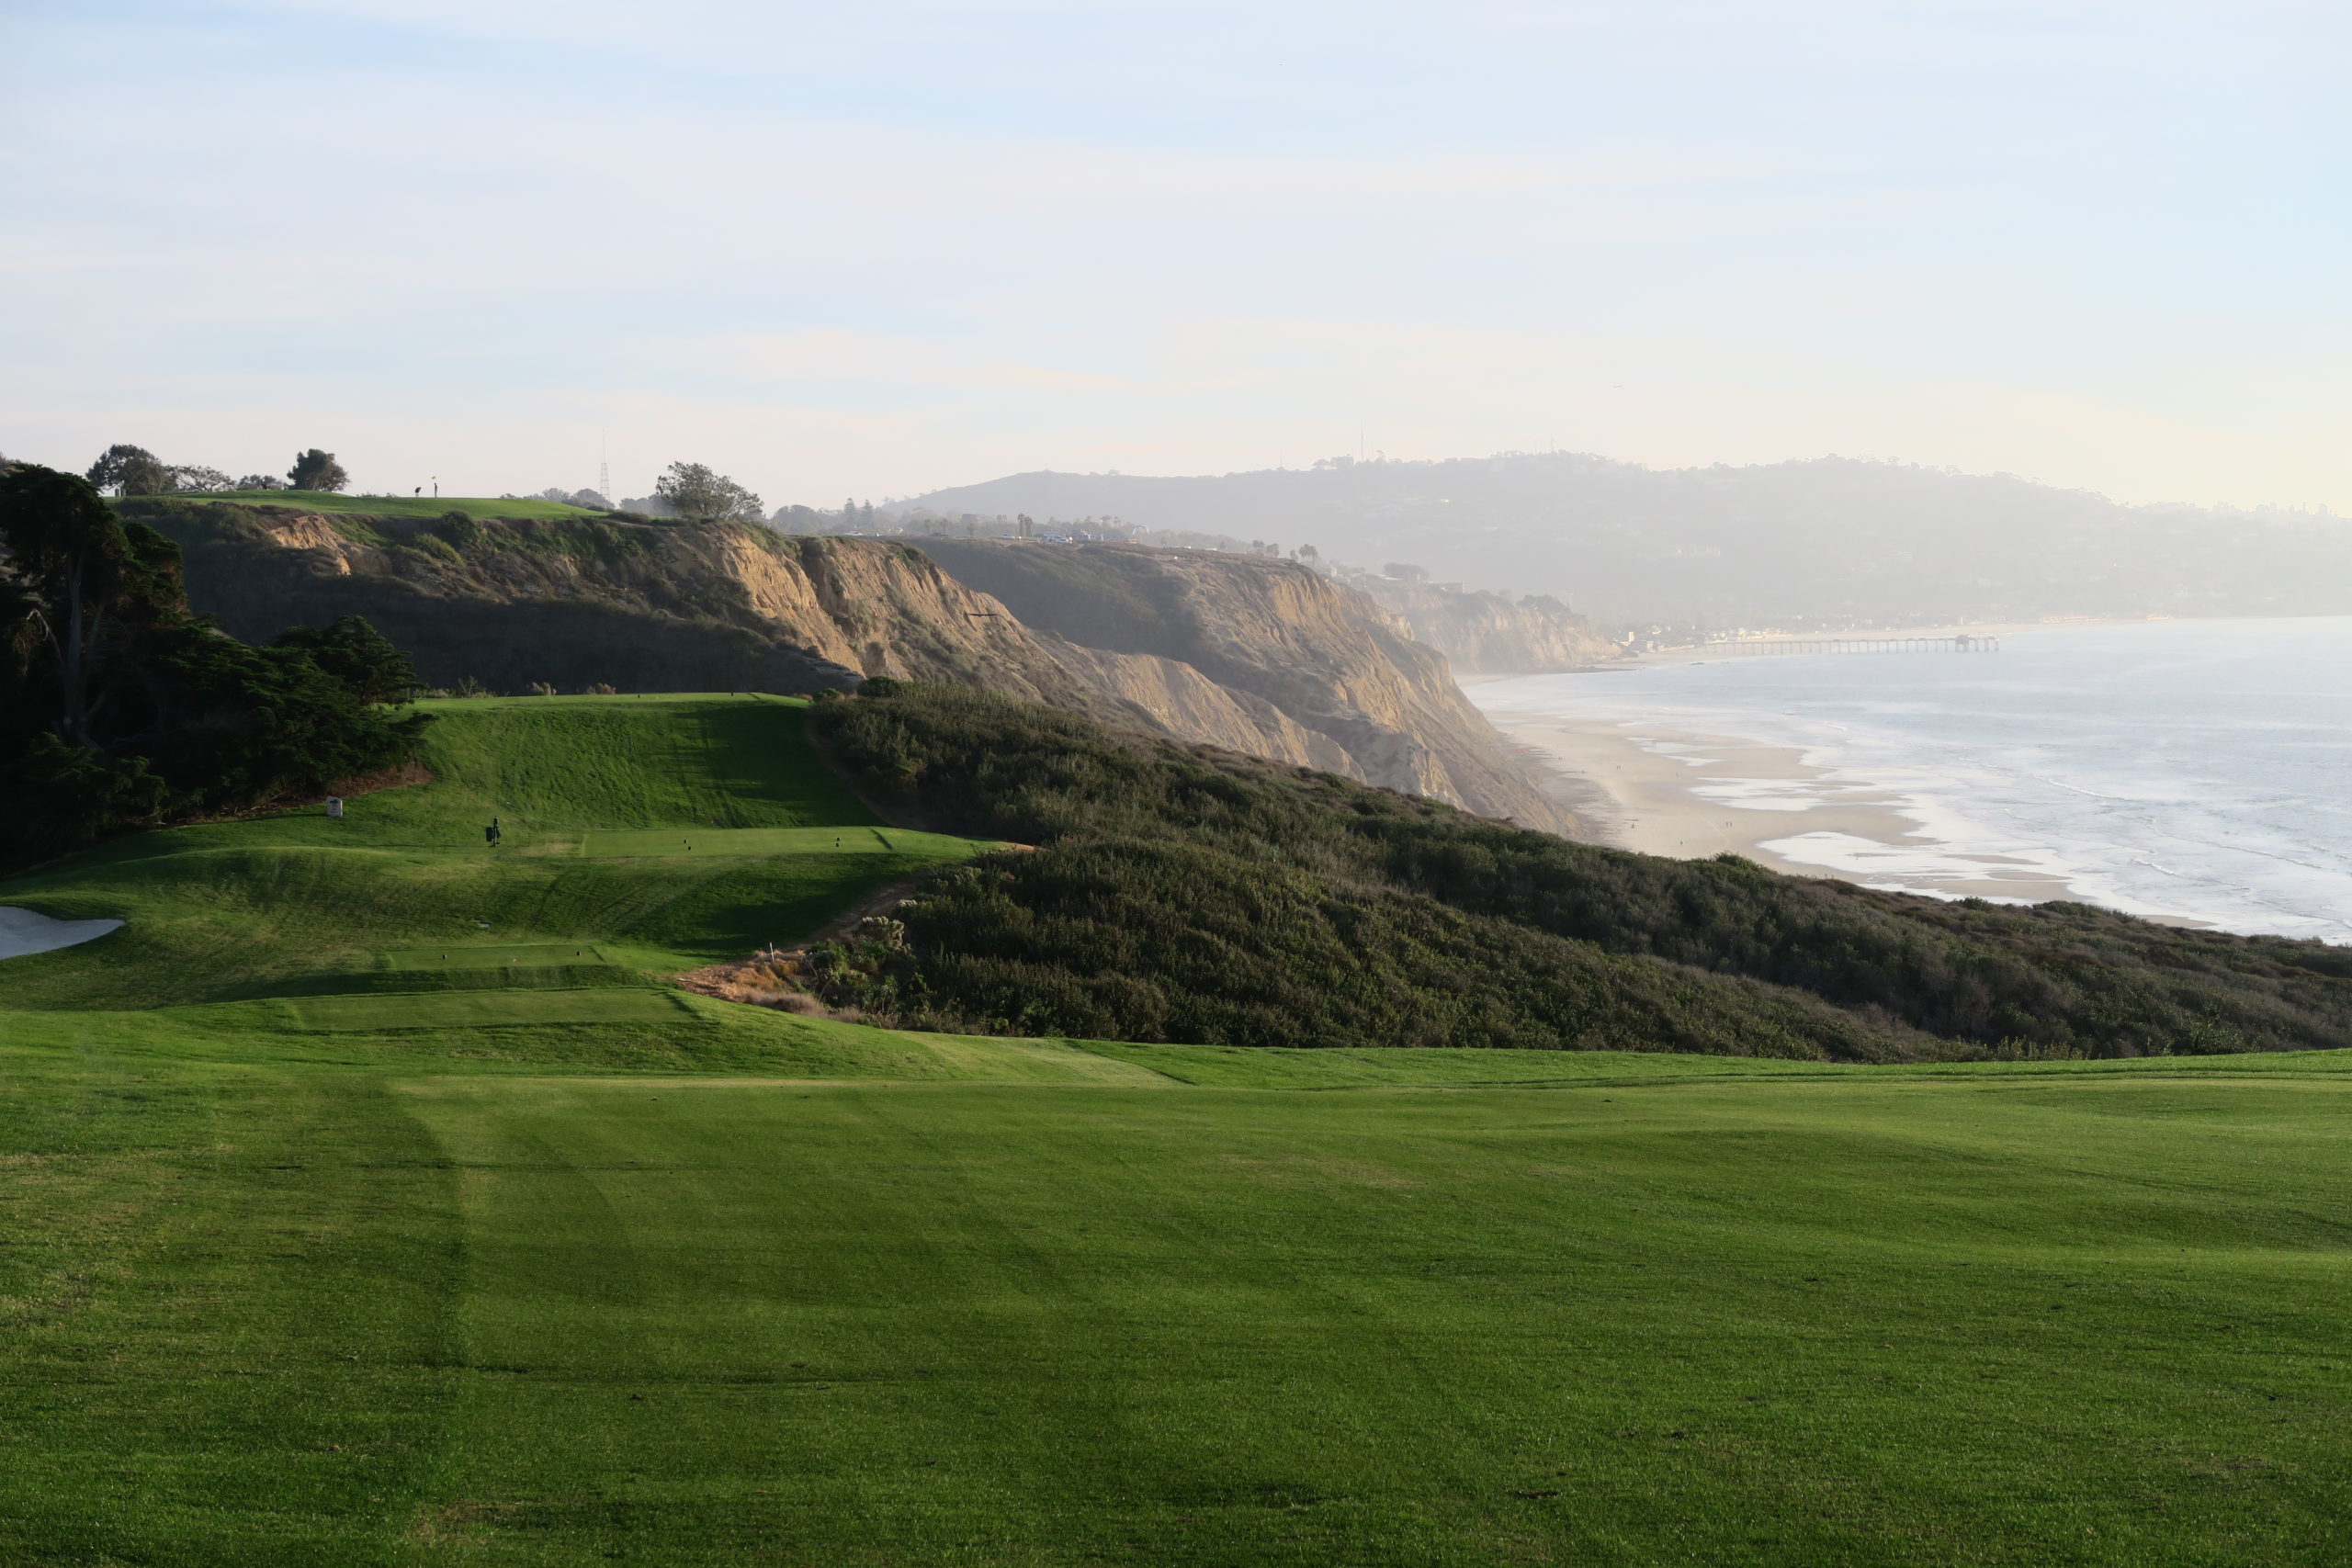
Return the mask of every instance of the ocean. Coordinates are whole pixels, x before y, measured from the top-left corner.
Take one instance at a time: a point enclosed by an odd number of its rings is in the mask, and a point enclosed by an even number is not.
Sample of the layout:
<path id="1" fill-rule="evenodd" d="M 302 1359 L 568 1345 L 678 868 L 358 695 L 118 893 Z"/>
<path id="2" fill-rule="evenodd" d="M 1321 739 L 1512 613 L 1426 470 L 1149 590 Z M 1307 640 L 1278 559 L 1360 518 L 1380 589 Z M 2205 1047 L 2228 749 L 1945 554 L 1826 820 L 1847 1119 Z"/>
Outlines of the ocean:
<path id="1" fill-rule="evenodd" d="M 1919 892 L 1983 873 L 1986 856 L 2004 856 L 2064 881 L 2066 897 L 2141 915 L 2199 920 L 2224 930 L 2352 942 L 2352 617 L 2141 623 L 2039 628 L 2006 634 L 1993 654 L 1839 654 L 1747 657 L 1589 674 L 1521 677 L 1473 687 L 1470 695 L 1498 722 L 1544 713 L 1589 722 L 1640 722 L 1797 748 L 1824 775 L 1812 781 L 1717 779 L 1698 787 L 1719 803 L 1781 812 L 1836 795 L 1885 792 L 1914 828 L 1897 848 L 1841 833 L 1804 833 L 1764 841 L 1781 858 L 1877 886 Z"/>

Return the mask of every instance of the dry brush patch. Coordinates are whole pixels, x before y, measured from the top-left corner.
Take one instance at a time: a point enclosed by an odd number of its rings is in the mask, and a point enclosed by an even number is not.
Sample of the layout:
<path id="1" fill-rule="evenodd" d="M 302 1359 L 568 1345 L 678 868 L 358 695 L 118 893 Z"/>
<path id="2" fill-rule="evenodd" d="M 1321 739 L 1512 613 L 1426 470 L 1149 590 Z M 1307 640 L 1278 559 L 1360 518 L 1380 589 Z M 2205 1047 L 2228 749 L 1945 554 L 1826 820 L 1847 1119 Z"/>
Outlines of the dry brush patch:
<path id="1" fill-rule="evenodd" d="M 808 954 L 817 946 L 876 934 L 898 922 L 887 919 L 884 912 L 910 905 L 920 877 L 907 877 L 885 885 L 800 942 L 787 948 L 770 948 L 742 959 L 709 965 L 679 975 L 676 981 L 688 991 L 723 1000 L 842 1021 L 858 1021 L 864 1015 L 856 1009 L 832 1009 L 808 989 Z"/>

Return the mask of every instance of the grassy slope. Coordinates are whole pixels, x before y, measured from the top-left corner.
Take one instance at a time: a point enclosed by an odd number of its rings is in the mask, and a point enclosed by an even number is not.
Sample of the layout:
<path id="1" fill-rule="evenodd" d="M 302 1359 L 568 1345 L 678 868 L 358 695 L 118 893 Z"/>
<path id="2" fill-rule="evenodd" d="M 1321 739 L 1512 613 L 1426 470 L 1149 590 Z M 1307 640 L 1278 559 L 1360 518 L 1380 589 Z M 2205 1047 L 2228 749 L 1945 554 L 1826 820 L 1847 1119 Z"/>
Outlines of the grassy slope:
<path id="1" fill-rule="evenodd" d="M 253 491 L 178 496 L 175 501 L 290 507 L 305 511 L 381 516 L 437 518 L 457 511 L 477 519 L 592 517 L 605 514 L 562 503 L 526 499 L 451 498 L 346 495 L 338 493 L 293 491 Z"/>
<path id="2" fill-rule="evenodd" d="M 716 948 L 752 899 L 842 897 L 891 869 L 865 849 L 728 866 L 572 854 L 586 831 L 779 832 L 868 819 L 804 754 L 790 712 L 742 702 L 453 704 L 435 740 L 441 784 L 358 799 L 345 824 L 289 817 L 153 836 L 0 889 L 57 913 L 131 912 L 125 933 L 1 971 L 0 1029 L 0 1562 L 164 1564 L 2325 1564 L 2352 1554 L 2352 1483 L 2340 1461 L 2352 1391 L 2340 1328 L 2352 1189 L 2352 1053 L 1899 1069 L 1617 1053 L 1244 1050 L 931 1036 L 800 1019 L 646 988 L 309 994 L 204 999 L 340 952 L 390 984 Z M 446 929 L 457 890 L 496 928 Z M 93 986 L 175 1004 L 99 1010 Z M 513 829 L 494 858 L 476 834 L 492 809 Z"/>
<path id="3" fill-rule="evenodd" d="M 803 934 L 886 881 L 971 852 L 968 840 L 866 829 L 875 819 L 808 750 L 794 702 L 710 696 L 493 699 L 423 705 L 441 716 L 429 734 L 436 783 L 353 798 L 340 822 L 309 811 L 146 834 L 0 885 L 0 899 L 57 916 L 125 918 L 127 929 L 92 944 L 8 961 L 6 1006 L 41 1008 L 151 1007 L 291 991 L 363 989 L 356 976 L 391 967 L 413 975 L 415 953 L 489 945 L 598 943 L 610 977 L 674 972 Z M 583 843 L 616 829 L 682 837 L 716 823 L 721 831 L 764 830 L 745 853 L 586 857 Z M 775 829 L 840 828 L 808 843 L 778 843 Z M 503 847 L 487 849 L 481 830 L 494 814 L 502 819 Z M 538 984 L 578 984 L 584 976 L 539 974 Z M 398 989 L 426 988 L 435 981 L 392 981 Z"/>

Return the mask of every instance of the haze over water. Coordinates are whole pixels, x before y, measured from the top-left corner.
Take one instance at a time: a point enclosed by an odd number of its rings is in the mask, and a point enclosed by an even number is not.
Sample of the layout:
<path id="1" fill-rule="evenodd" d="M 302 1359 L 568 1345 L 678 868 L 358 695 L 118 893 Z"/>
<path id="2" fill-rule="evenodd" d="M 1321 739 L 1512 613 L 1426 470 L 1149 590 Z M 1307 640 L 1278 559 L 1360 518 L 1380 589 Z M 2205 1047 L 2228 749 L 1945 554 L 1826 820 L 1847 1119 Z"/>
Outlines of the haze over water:
<path id="1" fill-rule="evenodd" d="M 1473 696 L 1500 721 L 1537 715 L 1658 726 L 1798 747 L 1824 774 L 1813 780 L 1701 780 L 1696 791 L 1721 804 L 1786 812 L 1842 795 L 1891 795 L 1914 828 L 1893 846 L 1846 834 L 1810 833 L 1765 840 L 1772 853 L 1877 886 L 1921 892 L 1986 873 L 1988 856 L 2064 879 L 2064 896 L 2142 915 L 2196 919 L 2230 931 L 2352 942 L 2352 617 L 2154 623 L 2038 629 L 2007 636 L 1996 656 L 1832 655 L 1734 659 L 1596 674 L 1528 677 L 1474 688 Z"/>

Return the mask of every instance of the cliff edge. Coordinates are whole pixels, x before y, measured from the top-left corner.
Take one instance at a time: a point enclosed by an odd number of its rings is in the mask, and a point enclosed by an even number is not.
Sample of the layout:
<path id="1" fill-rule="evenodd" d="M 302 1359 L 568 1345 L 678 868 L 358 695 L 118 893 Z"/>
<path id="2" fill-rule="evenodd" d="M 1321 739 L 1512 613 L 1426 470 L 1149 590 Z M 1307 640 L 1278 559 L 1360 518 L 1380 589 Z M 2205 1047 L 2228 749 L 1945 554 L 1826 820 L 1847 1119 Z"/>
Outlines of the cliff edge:
<path id="1" fill-rule="evenodd" d="M 883 541 L 796 537 L 734 525 L 691 526 L 602 519 L 413 520 L 216 504 L 125 505 L 182 545 L 191 603 L 241 637 L 264 638 L 291 622 L 320 624 L 345 614 L 362 615 L 412 656 L 427 684 L 448 688 L 469 677 L 495 690 L 522 690 L 536 681 L 566 689 L 814 691 L 829 685 L 852 688 L 869 674 L 972 683 L 1058 705 L 1086 705 L 1083 683 L 1001 606 L 954 581 L 921 552 Z"/>
<path id="2" fill-rule="evenodd" d="M 1455 686 L 1444 655 L 1414 637 L 1403 620 L 1362 594 L 1284 559 L 1122 545 L 1022 544 L 939 538 L 922 547 L 963 583 L 1003 604 L 1025 624 L 1098 654 L 1161 660 L 1188 667 L 1219 687 L 1263 702 L 1313 739 L 1311 765 L 1551 830 L 1565 831 L 1573 824 L 1501 747 L 1499 737 Z"/>
<path id="3" fill-rule="evenodd" d="M 266 639 L 286 626 L 362 615 L 412 656 L 427 685 L 521 691 L 538 682 L 560 689 L 814 691 L 880 675 L 975 685 L 1182 739 L 1402 788 L 1538 827 L 1566 828 L 1559 811 L 1502 756 L 1492 732 L 1454 690 L 1441 660 L 1361 597 L 1276 563 L 1218 557 L 1158 569 L 1104 577 L 1091 612 L 1080 594 L 1035 621 L 924 551 L 896 540 L 782 536 L 762 527 L 642 523 L 604 518 L 423 520 L 162 500 L 121 504 L 181 544 L 191 602 L 241 638 Z M 1129 618 L 1132 594 L 1148 590 L 1160 609 L 1158 638 L 1109 639 L 1098 629 Z M 1092 554 L 1066 547 L 1028 547 L 1040 559 Z"/>
<path id="4" fill-rule="evenodd" d="M 1456 671 L 1491 674 L 1557 672 L 1587 669 L 1623 657 L 1623 650 L 1555 598 L 1534 596 L 1516 601 L 1497 593 L 1475 592 L 1370 576 L 1348 579 L 1350 584 L 1406 621 L 1416 639 L 1442 652 Z"/>

